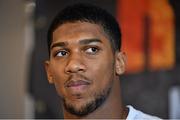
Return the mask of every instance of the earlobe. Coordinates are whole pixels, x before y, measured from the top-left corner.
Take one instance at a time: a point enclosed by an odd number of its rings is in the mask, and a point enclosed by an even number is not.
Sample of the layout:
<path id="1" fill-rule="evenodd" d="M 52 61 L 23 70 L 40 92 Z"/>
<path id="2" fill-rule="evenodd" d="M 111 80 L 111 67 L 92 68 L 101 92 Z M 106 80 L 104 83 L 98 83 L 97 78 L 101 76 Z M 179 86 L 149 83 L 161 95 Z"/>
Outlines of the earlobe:
<path id="1" fill-rule="evenodd" d="M 126 56 L 124 52 L 120 52 L 116 53 L 116 65 L 115 63 L 116 67 L 116 74 L 120 75 L 124 73 L 125 72 L 126 64 Z"/>
<path id="2" fill-rule="evenodd" d="M 49 61 L 45 61 L 44 65 L 45 67 L 46 72 L 48 81 L 51 85 L 52 84 L 54 83 L 53 80 L 53 75 L 50 69 L 50 65 Z"/>

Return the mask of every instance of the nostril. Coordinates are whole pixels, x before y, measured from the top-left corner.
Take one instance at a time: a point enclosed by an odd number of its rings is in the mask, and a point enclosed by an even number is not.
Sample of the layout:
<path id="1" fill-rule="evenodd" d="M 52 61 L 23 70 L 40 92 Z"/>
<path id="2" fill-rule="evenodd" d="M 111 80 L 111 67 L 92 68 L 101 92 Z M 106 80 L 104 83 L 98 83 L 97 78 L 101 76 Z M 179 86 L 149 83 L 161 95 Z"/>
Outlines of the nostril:
<path id="1" fill-rule="evenodd" d="M 72 61 L 66 66 L 65 71 L 67 73 L 72 73 L 81 72 L 85 71 L 86 68 L 84 64 L 83 64 L 79 61 L 75 61 L 77 62 L 73 61 L 72 63 Z"/>
<path id="2" fill-rule="evenodd" d="M 82 72 L 86 70 L 79 67 L 81 66 L 77 66 L 75 67 L 71 68 L 73 67 L 69 68 L 68 67 L 65 71 L 67 72 L 65 73 L 71 73 Z"/>

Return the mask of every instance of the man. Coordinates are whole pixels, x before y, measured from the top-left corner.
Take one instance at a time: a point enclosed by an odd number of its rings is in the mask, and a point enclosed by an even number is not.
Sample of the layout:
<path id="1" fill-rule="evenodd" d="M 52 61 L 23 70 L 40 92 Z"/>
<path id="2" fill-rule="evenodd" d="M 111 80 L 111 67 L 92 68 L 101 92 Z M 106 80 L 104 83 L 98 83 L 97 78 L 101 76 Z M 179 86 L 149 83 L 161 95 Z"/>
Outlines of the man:
<path id="1" fill-rule="evenodd" d="M 49 83 L 54 84 L 58 94 L 63 99 L 63 104 L 64 118 L 78 118 L 76 119 L 84 118 L 82 119 L 91 118 L 101 118 L 108 119 L 112 118 L 131 119 L 152 119 L 157 118 L 149 115 L 148 115 L 136 110 L 131 106 L 125 107 L 122 102 L 120 91 L 120 83 L 119 76 L 124 73 L 125 69 L 126 62 L 125 55 L 121 50 L 121 35 L 120 31 L 119 26 L 114 17 L 113 17 L 108 13 L 104 10 L 95 6 L 84 4 L 75 4 L 77 5 L 70 6 L 62 10 L 55 18 L 52 22 L 48 32 L 48 45 L 50 58 L 45 62 L 45 66 Z"/>

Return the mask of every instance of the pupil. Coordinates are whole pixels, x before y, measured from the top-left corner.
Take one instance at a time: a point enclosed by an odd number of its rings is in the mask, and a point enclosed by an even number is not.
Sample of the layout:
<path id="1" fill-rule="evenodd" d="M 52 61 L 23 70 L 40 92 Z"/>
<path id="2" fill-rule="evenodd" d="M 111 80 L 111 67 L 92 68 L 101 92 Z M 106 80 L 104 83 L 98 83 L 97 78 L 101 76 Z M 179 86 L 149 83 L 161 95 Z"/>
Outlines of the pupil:
<path id="1" fill-rule="evenodd" d="M 96 48 L 92 48 L 92 51 L 95 52 L 96 50 Z"/>
<path id="2" fill-rule="evenodd" d="M 66 52 L 64 51 L 62 51 L 62 55 L 66 55 Z"/>

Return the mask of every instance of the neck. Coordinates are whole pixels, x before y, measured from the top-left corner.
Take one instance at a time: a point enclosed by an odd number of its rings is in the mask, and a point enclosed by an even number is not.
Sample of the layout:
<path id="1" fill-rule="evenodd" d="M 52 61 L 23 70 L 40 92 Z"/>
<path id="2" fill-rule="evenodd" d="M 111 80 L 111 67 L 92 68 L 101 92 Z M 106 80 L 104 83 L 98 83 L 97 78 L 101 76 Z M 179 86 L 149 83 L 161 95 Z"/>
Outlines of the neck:
<path id="1" fill-rule="evenodd" d="M 120 91 L 120 81 L 117 79 L 116 79 L 113 84 L 113 86 L 109 95 L 105 102 L 98 108 L 96 110 L 89 114 L 83 117 L 81 117 L 74 115 L 70 113 L 65 110 L 64 111 L 64 118 L 71 118 L 82 119 L 80 118 L 85 119 L 93 119 L 95 118 L 100 119 L 104 118 L 109 119 L 118 119 L 118 118 L 122 119 L 126 119 L 128 112 L 127 108 L 124 107 L 122 103 Z"/>

